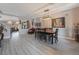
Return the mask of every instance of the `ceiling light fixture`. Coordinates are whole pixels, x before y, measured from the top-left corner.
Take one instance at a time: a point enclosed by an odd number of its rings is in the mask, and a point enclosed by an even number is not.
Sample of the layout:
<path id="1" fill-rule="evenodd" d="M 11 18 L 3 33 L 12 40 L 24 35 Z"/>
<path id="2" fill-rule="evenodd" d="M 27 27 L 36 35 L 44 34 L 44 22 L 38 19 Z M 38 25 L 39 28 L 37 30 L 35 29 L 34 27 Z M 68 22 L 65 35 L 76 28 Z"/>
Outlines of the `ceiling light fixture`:
<path id="1" fill-rule="evenodd" d="M 6 23 L 11 24 L 12 24 L 12 21 L 9 21 Z"/>
<path id="2" fill-rule="evenodd" d="M 49 10 L 50 9 L 45 9 L 44 12 L 48 12 Z"/>

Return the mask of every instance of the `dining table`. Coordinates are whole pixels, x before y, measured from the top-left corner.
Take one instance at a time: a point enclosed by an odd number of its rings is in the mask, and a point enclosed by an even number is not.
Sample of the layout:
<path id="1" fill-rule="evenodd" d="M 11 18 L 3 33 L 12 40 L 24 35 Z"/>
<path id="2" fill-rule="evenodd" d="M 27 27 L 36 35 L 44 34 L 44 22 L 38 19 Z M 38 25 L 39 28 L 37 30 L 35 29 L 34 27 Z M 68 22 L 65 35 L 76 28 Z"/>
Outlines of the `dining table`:
<path id="1" fill-rule="evenodd" d="M 41 40 L 41 37 L 45 37 L 45 39 L 50 40 L 50 36 L 52 39 L 51 40 L 51 44 L 53 44 L 53 38 L 54 32 L 52 31 L 53 32 L 49 31 L 45 31 L 41 30 L 36 30 L 35 33 L 35 37 L 38 35 Z M 48 38 L 47 39 L 47 37 L 48 37 Z"/>

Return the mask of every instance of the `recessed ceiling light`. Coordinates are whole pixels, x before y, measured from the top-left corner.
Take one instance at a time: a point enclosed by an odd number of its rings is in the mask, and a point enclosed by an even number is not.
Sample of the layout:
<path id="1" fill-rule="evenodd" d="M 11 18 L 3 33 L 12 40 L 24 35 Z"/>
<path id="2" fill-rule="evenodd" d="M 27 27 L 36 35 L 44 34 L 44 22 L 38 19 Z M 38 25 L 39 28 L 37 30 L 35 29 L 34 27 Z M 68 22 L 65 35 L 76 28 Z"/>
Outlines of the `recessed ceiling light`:
<path id="1" fill-rule="evenodd" d="M 44 12 L 48 12 L 49 10 L 50 9 L 45 9 Z"/>
<path id="2" fill-rule="evenodd" d="M 9 21 L 6 23 L 11 24 L 12 24 L 12 21 Z"/>

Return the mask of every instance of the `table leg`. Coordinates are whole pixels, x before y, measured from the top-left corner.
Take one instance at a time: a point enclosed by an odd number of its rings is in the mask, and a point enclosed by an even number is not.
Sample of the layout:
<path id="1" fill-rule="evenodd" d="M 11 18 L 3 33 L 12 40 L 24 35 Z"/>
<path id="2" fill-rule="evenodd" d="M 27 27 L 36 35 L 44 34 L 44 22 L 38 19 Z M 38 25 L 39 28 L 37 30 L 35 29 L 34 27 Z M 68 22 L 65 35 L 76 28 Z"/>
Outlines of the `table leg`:
<path id="1" fill-rule="evenodd" d="M 52 39 L 51 44 L 53 44 L 53 36 L 52 34 Z"/>

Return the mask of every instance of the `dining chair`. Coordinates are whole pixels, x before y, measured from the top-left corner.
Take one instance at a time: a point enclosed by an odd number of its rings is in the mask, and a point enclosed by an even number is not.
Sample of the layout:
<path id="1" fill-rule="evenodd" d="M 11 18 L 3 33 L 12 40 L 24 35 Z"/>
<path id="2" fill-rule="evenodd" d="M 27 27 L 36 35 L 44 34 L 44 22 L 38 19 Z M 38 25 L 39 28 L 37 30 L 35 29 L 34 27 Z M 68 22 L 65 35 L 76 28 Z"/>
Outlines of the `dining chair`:
<path id="1" fill-rule="evenodd" d="M 58 41 L 58 30 L 57 28 L 53 35 L 54 40 L 55 38 L 55 43 L 59 42 Z"/>

